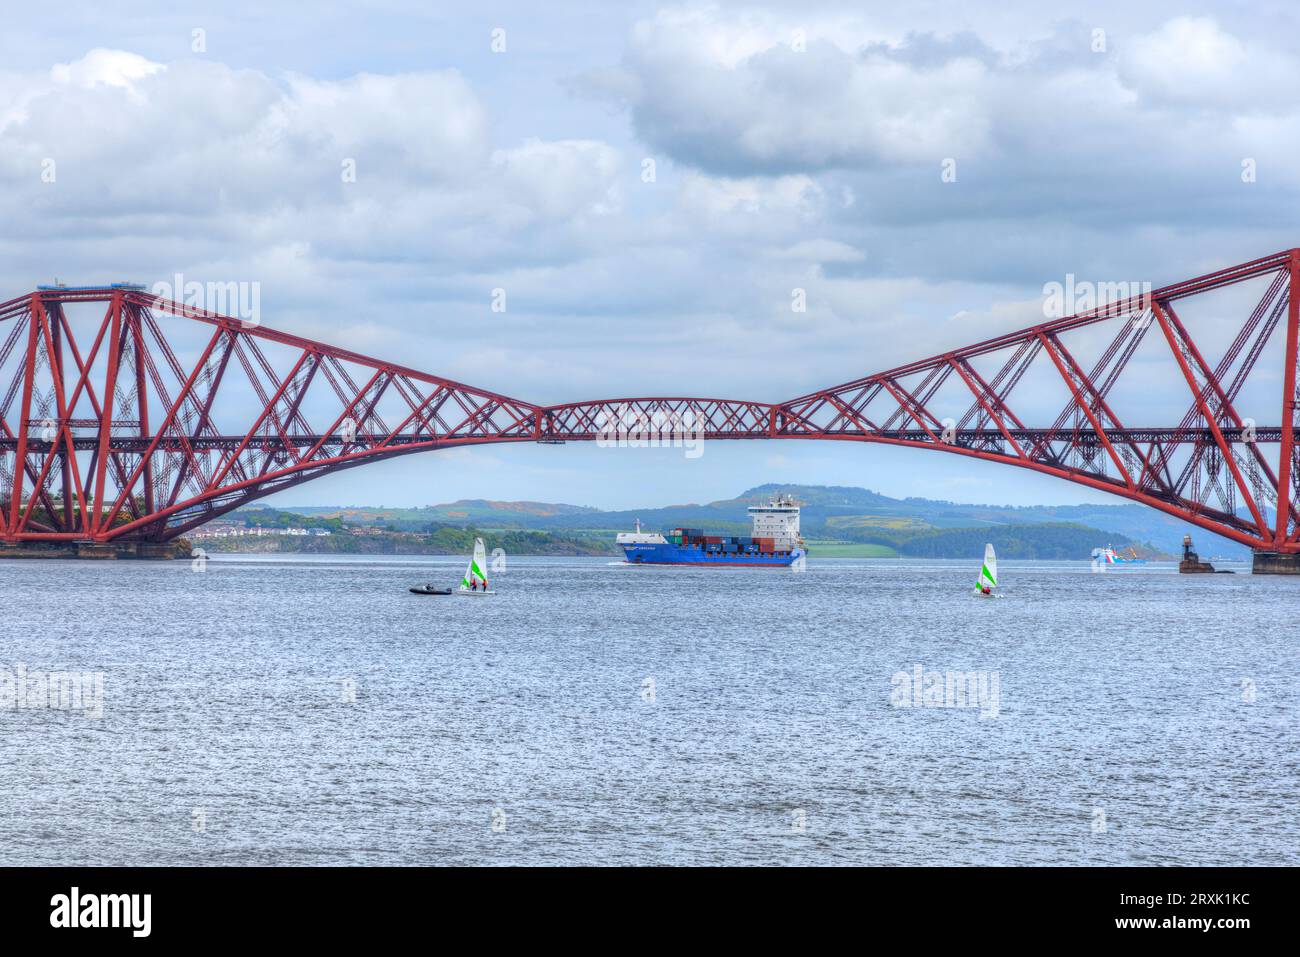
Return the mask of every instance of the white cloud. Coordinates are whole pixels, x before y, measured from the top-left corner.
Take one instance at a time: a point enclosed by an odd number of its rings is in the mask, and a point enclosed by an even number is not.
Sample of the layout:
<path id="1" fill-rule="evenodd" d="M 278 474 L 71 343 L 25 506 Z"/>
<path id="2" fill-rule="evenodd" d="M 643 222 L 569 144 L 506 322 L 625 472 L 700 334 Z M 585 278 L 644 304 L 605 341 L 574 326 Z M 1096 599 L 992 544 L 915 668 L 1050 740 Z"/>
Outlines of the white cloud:
<path id="1" fill-rule="evenodd" d="M 800 241 L 784 248 L 773 250 L 770 254 L 773 258 L 822 263 L 849 263 L 862 262 L 867 258 L 864 252 L 843 242 L 825 238 L 817 238 Z"/>
<path id="2" fill-rule="evenodd" d="M 1295 112 L 1294 90 L 1300 77 L 1300 66 L 1293 57 L 1257 47 L 1252 49 L 1209 17 L 1174 17 L 1155 30 L 1139 36 L 1123 48 L 1119 75 L 1143 100 L 1159 106 L 1183 106 L 1198 109 L 1222 109 L 1237 113 L 1272 111 L 1280 107 L 1287 112 Z"/>
<path id="3" fill-rule="evenodd" d="M 493 165 L 500 171 L 506 199 L 543 218 L 557 219 L 587 213 L 606 215 L 617 213 L 621 205 L 621 192 L 615 180 L 621 165 L 620 153 L 605 143 L 587 140 L 543 141 L 532 139 L 519 147 L 495 151 L 492 157 Z"/>
<path id="4" fill-rule="evenodd" d="M 636 25 L 619 65 L 588 77 L 588 88 L 625 105 L 636 132 L 658 151 L 707 174 L 737 180 L 757 176 L 816 176 L 820 188 L 833 182 L 858 222 L 897 224 L 1055 215 L 1060 223 L 1091 223 L 1120 208 L 1132 227 L 1173 217 L 1222 223 L 1225 203 L 1251 218 L 1272 216 L 1277 197 L 1263 195 L 1269 188 L 1300 188 L 1300 174 L 1288 159 L 1300 145 L 1300 111 L 1292 94 L 1300 67 L 1291 53 L 1244 41 L 1209 19 L 1176 17 L 1144 30 L 1113 30 L 1108 50 L 1093 53 L 1091 29 L 1073 21 L 1056 24 L 1048 33 L 988 39 L 962 31 L 895 34 L 871 27 L 869 18 L 827 21 L 823 11 L 747 13 L 712 8 L 661 11 Z M 1240 162 L 1248 156 L 1271 171 L 1254 192 L 1241 191 Z M 941 191 L 941 163 L 955 160 L 958 181 Z M 806 50 L 798 53 L 789 42 L 794 27 L 806 30 Z"/>
<path id="5" fill-rule="evenodd" d="M 605 71 L 589 78 L 589 87 L 621 99 L 630 107 L 639 131 L 652 143 L 720 172 L 782 172 L 946 156 L 981 149 L 987 144 L 989 120 L 978 93 L 987 68 L 975 57 L 957 55 L 934 68 L 919 69 L 888 55 L 866 54 L 846 40 L 865 43 L 871 32 L 837 23 L 810 23 L 801 17 L 752 14 L 739 16 L 713 8 L 663 11 L 635 26 L 620 75 Z M 803 32 L 803 50 L 794 45 L 795 30 Z"/>
<path id="6" fill-rule="evenodd" d="M 89 237 L 131 234 L 164 240 L 179 233 L 195 239 L 218 236 L 265 249 L 293 244 L 334 260 L 501 256 L 525 226 L 565 231 L 571 217 L 617 211 L 619 152 L 596 140 L 530 141 L 518 147 L 492 150 L 485 106 L 456 70 L 388 75 L 364 74 L 339 80 L 273 76 L 194 59 L 165 67 L 124 51 L 96 50 L 80 60 L 55 68 L 51 78 L 33 77 L 15 83 L 22 106 L 5 111 L 0 129 L 0 208 L 12 218 L 39 210 L 37 234 Z M 55 163 L 55 182 L 41 179 L 47 159 Z M 576 231 L 558 239 L 571 246 Z"/>
<path id="7" fill-rule="evenodd" d="M 688 172 L 683 176 L 677 199 L 677 207 L 682 218 L 748 243 L 759 241 L 783 244 L 789 241 L 793 231 L 814 228 L 822 220 L 826 199 L 823 188 L 813 177 L 806 175 L 732 178 Z"/>
<path id="8" fill-rule="evenodd" d="M 51 71 L 51 78 L 55 83 L 78 86 L 87 89 L 102 85 L 124 88 L 132 87 L 134 82 L 162 71 L 165 67 L 136 54 L 124 51 L 96 48 L 77 61 L 65 64 L 56 64 Z"/>
<path id="9" fill-rule="evenodd" d="M 406 181 L 426 176 L 447 177 L 466 174 L 475 164 L 480 164 L 488 151 L 487 120 L 482 104 L 459 73 L 451 70 L 417 74 L 382 75 L 364 74 L 340 81 L 323 81 L 297 76 L 289 79 L 288 89 L 262 121 L 277 136 L 273 142 L 304 154 L 316 151 L 335 157 L 354 157 L 382 175 Z"/>

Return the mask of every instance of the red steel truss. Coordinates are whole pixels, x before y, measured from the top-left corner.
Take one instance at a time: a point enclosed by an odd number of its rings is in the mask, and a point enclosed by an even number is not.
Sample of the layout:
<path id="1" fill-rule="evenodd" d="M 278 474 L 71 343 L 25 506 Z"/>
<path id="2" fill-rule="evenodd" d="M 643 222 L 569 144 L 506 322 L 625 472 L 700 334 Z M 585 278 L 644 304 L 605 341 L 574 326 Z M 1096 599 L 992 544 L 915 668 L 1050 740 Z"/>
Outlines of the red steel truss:
<path id="1" fill-rule="evenodd" d="M 1300 250 L 1290 250 L 778 403 L 696 398 L 635 398 L 541 406 L 155 296 L 137 287 L 43 288 L 0 307 L 0 541 L 166 542 L 239 505 L 336 470 L 405 454 L 478 443 L 607 440 L 612 444 L 687 439 L 835 439 L 930 448 L 1034 470 L 1137 501 L 1256 549 L 1300 554 L 1300 464 L 1295 443 Z M 1175 425 L 1121 422 L 1113 396 L 1138 375 L 1144 341 L 1169 363 L 1187 409 Z M 1181 301 L 1254 279 L 1265 289 L 1248 313 L 1231 321 L 1234 336 L 1213 365 L 1193 340 L 1178 311 Z M 1263 425 L 1239 413 L 1236 404 L 1253 372 L 1281 392 L 1276 421 Z M 203 343 L 196 349 L 175 351 L 164 333 L 175 328 L 168 316 L 195 323 Z M 1042 398 L 1044 377 L 1065 397 L 1055 417 L 1031 409 L 1030 394 Z M 93 334 L 75 338 L 68 307 L 96 303 Z M 1280 325 L 1283 354 L 1281 369 L 1257 361 Z M 1076 340 L 1108 343 L 1087 363 Z"/>

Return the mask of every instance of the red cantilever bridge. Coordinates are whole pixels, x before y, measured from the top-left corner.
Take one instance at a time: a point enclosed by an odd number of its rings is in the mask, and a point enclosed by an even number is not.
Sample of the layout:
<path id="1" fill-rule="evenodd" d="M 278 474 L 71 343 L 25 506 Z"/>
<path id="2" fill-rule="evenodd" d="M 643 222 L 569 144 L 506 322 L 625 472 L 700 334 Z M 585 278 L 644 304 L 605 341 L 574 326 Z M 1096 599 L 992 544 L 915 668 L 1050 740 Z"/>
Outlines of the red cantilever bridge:
<path id="1" fill-rule="evenodd" d="M 401 455 L 478 443 L 596 441 L 613 423 L 686 422 L 704 439 L 824 439 L 875 442 L 948 452 L 1041 472 L 1143 503 L 1281 560 L 1300 559 L 1299 472 L 1295 443 L 1297 327 L 1300 302 L 1300 250 L 1291 250 L 1155 289 L 775 404 L 707 398 L 636 398 L 542 406 L 152 295 L 139 286 L 45 287 L 0 305 L 0 544 L 15 549 L 160 545 L 242 504 L 331 472 Z M 1208 336 L 1198 347 L 1183 313 L 1208 296 L 1216 303 Z M 185 334 L 191 345 L 172 347 Z"/>

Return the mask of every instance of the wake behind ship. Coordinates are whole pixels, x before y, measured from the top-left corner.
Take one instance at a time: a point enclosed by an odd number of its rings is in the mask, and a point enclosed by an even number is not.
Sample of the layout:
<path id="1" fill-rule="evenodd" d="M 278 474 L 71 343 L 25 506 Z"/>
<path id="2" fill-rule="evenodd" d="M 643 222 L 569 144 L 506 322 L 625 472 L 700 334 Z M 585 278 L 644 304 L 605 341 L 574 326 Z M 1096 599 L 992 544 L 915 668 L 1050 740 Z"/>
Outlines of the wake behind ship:
<path id="1" fill-rule="evenodd" d="M 638 519 L 635 532 L 618 534 L 617 543 L 623 548 L 628 564 L 788 567 L 801 560 L 806 554 L 800 534 L 800 508 L 791 498 L 779 497 L 769 504 L 748 507 L 752 525 L 750 537 L 707 536 L 701 529 L 673 528 L 667 535 L 642 532 Z"/>

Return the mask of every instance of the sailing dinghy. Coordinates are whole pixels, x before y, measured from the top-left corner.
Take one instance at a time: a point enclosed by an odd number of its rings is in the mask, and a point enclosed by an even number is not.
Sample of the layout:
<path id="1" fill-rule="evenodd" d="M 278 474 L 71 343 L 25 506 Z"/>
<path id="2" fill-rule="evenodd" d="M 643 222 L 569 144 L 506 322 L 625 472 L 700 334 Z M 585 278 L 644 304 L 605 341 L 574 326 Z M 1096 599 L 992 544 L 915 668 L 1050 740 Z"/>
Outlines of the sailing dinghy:
<path id="1" fill-rule="evenodd" d="M 985 548 L 984 559 L 973 594 L 982 597 L 1000 597 L 996 591 L 998 587 L 997 566 L 995 551 L 992 543 L 987 543 Z"/>
<path id="2" fill-rule="evenodd" d="M 489 582 L 486 572 L 486 552 L 483 538 L 476 538 L 473 553 L 459 587 L 458 594 L 465 596 L 475 596 L 492 595 L 496 593 L 489 589 Z"/>

